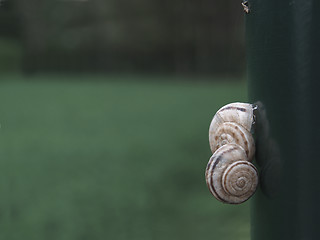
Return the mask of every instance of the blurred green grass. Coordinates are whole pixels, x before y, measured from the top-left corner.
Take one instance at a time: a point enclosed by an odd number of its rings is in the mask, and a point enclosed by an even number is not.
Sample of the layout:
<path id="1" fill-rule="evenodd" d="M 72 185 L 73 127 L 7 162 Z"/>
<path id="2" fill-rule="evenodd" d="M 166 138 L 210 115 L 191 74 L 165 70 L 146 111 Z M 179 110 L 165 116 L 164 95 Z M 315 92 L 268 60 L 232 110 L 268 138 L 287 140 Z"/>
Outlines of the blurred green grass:
<path id="1" fill-rule="evenodd" d="M 244 82 L 222 81 L 173 81 L 165 77 L 154 77 L 153 81 L 149 81 L 149 77 L 86 76 L 39 76 L 34 77 L 3 76 L 0 85 L 0 174 L 0 239 L 48 239 L 171 239 L 175 240 L 180 239 L 249 239 L 249 203 L 236 206 L 224 205 L 211 197 L 204 180 L 204 170 L 210 154 L 207 133 L 210 121 L 215 111 L 224 104 L 235 101 L 245 101 L 247 92 Z"/>

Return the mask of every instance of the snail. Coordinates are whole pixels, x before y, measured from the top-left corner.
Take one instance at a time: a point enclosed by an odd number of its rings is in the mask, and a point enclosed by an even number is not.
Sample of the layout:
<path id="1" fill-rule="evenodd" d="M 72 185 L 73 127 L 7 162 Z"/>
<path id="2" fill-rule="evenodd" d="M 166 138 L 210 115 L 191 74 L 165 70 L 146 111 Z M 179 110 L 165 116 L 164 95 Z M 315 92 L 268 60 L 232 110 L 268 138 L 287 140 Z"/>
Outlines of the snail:
<path id="1" fill-rule="evenodd" d="M 256 189 L 258 184 L 258 172 L 254 165 L 251 163 L 254 157 L 255 151 L 255 146 L 253 137 L 251 132 L 254 121 L 254 105 L 246 103 L 232 103 L 220 108 L 213 118 L 209 130 L 209 141 L 211 150 L 213 154 L 208 163 L 205 176 L 208 188 L 214 197 L 223 203 L 238 204 L 244 202 L 252 196 Z"/>

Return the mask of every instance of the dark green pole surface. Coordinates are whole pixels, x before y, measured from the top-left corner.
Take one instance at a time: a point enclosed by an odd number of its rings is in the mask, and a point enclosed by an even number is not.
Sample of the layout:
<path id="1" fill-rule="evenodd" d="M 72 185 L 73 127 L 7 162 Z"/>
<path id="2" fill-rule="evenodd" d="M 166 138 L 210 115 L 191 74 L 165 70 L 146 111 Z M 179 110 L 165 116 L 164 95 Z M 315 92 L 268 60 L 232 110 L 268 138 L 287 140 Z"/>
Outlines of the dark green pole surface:
<path id="1" fill-rule="evenodd" d="M 250 12 L 246 17 L 247 56 L 249 85 L 249 100 L 258 104 L 255 134 L 257 143 L 256 159 L 260 175 L 260 186 L 252 201 L 252 240 L 276 240 L 280 239 L 301 240 L 320 239 L 320 0 L 249 0 Z"/>

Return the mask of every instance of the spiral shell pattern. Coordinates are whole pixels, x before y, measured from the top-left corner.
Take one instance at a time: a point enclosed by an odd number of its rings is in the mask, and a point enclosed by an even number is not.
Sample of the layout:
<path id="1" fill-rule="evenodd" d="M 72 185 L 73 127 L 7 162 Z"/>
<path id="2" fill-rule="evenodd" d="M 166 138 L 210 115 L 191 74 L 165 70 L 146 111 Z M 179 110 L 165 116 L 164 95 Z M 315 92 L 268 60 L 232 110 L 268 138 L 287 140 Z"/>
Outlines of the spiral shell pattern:
<path id="1" fill-rule="evenodd" d="M 257 171 L 253 164 L 249 162 L 245 161 L 237 161 L 228 166 L 223 174 L 222 179 L 222 184 L 224 191 L 233 196 L 241 197 L 243 201 L 247 200 L 255 191 L 258 183 L 258 178 Z"/>
<path id="2" fill-rule="evenodd" d="M 252 196 L 258 184 L 258 176 L 257 171 L 253 164 L 247 161 L 247 155 L 241 146 L 233 143 L 229 144 L 226 144 L 222 146 L 213 154 L 208 163 L 205 176 L 207 185 L 211 193 L 220 201 L 225 203 L 236 204 L 242 203 Z"/>
<path id="3" fill-rule="evenodd" d="M 213 154 L 218 148 L 226 144 L 233 143 L 237 144 L 242 147 L 245 151 L 249 161 L 251 161 L 253 158 L 255 151 L 254 140 L 251 133 L 246 129 L 242 126 L 236 123 L 232 122 L 225 122 L 221 124 L 220 124 L 216 131 L 210 133 L 209 138 L 210 147 Z"/>
<path id="4" fill-rule="evenodd" d="M 206 183 L 212 195 L 220 201 L 225 203 L 236 204 L 242 203 L 251 197 L 257 188 L 258 182 L 258 174 L 257 170 L 251 162 L 253 160 L 255 152 L 255 146 L 253 137 L 251 133 L 254 120 L 254 107 L 252 104 L 236 102 L 226 105 L 218 110 L 211 122 L 209 130 L 209 141 L 211 150 L 213 154 L 209 161 L 206 170 Z"/>

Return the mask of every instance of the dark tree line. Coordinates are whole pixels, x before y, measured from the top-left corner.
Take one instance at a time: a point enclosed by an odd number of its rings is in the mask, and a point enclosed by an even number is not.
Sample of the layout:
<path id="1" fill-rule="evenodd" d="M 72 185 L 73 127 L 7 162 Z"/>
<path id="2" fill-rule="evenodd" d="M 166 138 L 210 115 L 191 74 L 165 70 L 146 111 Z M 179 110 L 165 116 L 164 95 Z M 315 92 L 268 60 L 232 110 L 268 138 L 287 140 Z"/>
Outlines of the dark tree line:
<path id="1" fill-rule="evenodd" d="M 9 35 L 14 38 L 18 38 L 23 46 L 23 57 L 22 66 L 25 72 L 64 70 L 69 71 L 136 71 L 190 73 L 242 74 L 244 67 L 243 14 L 240 2 L 232 0 L 132 0 L 7 0 L 0 8 L 1 25 L 0 36 Z"/>

